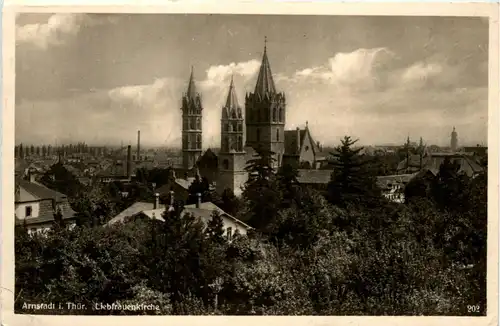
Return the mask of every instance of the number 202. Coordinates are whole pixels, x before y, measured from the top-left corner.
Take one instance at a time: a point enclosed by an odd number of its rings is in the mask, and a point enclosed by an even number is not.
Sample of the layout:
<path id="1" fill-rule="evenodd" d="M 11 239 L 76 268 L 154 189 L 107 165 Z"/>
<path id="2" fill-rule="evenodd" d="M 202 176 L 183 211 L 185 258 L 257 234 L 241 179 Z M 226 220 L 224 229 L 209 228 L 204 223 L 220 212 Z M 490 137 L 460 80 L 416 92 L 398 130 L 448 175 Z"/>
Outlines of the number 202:
<path id="1" fill-rule="evenodd" d="M 467 308 L 468 312 L 471 313 L 476 313 L 480 312 L 480 306 L 478 305 L 468 305 Z"/>

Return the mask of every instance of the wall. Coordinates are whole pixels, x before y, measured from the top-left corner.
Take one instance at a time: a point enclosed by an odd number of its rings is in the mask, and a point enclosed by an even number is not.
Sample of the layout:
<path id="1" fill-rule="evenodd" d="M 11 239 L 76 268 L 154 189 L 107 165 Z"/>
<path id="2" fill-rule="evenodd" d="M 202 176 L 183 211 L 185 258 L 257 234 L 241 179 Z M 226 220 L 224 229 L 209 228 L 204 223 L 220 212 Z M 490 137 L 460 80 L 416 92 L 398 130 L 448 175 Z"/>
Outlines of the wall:
<path id="1" fill-rule="evenodd" d="M 303 140 L 302 140 L 300 156 L 300 163 L 305 162 L 309 162 L 311 168 L 315 168 L 315 156 L 313 152 L 313 144 L 308 132 L 306 132 Z"/>
<path id="2" fill-rule="evenodd" d="M 32 211 L 31 218 L 35 218 L 39 216 L 40 210 L 40 206 L 39 202 L 31 202 L 27 203 L 16 203 L 15 206 L 15 211 L 17 218 L 22 219 L 26 219 L 25 212 L 27 206 L 31 206 L 32 207 Z"/>
<path id="3" fill-rule="evenodd" d="M 247 234 L 247 230 L 244 226 L 225 216 L 224 216 L 222 217 L 224 226 L 225 233 L 227 236 L 227 228 L 230 227 L 232 228 L 231 232 L 232 230 L 233 235 L 236 230 L 239 230 L 239 232 L 241 235 L 245 235 Z"/>

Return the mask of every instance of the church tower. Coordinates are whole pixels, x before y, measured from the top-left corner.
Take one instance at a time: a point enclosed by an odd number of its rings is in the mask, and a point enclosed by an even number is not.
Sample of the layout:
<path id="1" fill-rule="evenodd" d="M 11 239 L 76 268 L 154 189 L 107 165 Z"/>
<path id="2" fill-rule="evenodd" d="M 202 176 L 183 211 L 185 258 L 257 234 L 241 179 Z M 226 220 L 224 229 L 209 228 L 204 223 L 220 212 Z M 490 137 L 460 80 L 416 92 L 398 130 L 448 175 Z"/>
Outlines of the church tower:
<path id="1" fill-rule="evenodd" d="M 245 170 L 245 155 L 243 139 L 243 119 L 242 110 L 238 103 L 237 97 L 235 91 L 233 77 L 231 81 L 226 102 L 222 109 L 221 126 L 221 149 L 218 156 L 219 177 L 217 183 L 217 192 L 221 194 L 226 189 L 231 189 L 236 196 L 240 196 L 242 192 L 241 186 L 247 181 L 247 173 Z"/>
<path id="2" fill-rule="evenodd" d="M 458 136 L 454 126 L 451 135 L 451 150 L 452 152 L 456 152 L 458 148 Z"/>
<path id="3" fill-rule="evenodd" d="M 201 97 L 199 93 L 197 93 L 192 68 L 187 90 L 182 99 L 182 151 L 183 155 L 182 160 L 182 164 L 184 169 L 188 170 L 193 168 L 202 153 L 202 112 L 203 108 L 201 102 Z"/>
<path id="4" fill-rule="evenodd" d="M 245 105 L 246 133 L 246 145 L 256 149 L 260 147 L 275 153 L 276 165 L 281 167 L 284 150 L 284 133 L 286 109 L 285 93 L 278 93 L 276 90 L 267 54 L 267 39 L 265 42 L 263 57 L 254 92 L 246 94 Z"/>

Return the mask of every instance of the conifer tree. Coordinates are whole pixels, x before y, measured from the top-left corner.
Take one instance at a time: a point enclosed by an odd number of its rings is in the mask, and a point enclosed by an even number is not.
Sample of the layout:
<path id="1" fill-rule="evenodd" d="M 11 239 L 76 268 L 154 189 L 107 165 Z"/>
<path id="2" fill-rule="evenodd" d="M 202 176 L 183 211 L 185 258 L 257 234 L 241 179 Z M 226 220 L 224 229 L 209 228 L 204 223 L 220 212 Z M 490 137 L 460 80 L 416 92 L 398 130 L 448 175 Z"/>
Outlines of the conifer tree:
<path id="1" fill-rule="evenodd" d="M 327 188 L 329 201 L 333 204 L 340 206 L 344 206 L 348 203 L 369 203 L 371 200 L 380 195 L 380 192 L 376 186 L 375 176 L 370 175 L 366 168 L 367 161 L 362 159 L 359 155 L 363 148 L 352 149 L 352 146 L 359 140 L 353 140 L 348 135 L 341 141 L 341 145 L 336 148 L 336 151 L 331 153 L 334 159 L 331 163 L 334 168 L 330 181 Z"/>

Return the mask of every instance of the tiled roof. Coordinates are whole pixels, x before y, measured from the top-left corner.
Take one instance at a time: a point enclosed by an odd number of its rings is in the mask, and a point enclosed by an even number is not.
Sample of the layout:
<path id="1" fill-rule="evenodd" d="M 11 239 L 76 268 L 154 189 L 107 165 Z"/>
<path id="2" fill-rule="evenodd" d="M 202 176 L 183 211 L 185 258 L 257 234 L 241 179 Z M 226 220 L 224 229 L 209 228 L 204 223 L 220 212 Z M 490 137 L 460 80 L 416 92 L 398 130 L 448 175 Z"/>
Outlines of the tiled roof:
<path id="1" fill-rule="evenodd" d="M 276 93 L 276 90 L 267 54 L 266 48 L 264 48 L 264 52 L 256 84 L 254 93 L 259 94 L 262 98 L 267 94 L 272 94 Z"/>
<path id="2" fill-rule="evenodd" d="M 330 181 L 333 170 L 323 170 L 303 169 L 299 169 L 298 171 L 298 175 L 297 179 L 299 183 L 306 184 L 326 184 Z"/>
<path id="3" fill-rule="evenodd" d="M 27 226 L 44 223 L 50 222 L 54 221 L 54 209 L 51 200 L 46 199 L 39 202 L 39 213 L 38 217 L 33 218 L 31 217 L 24 220 L 16 218 L 16 225 L 22 225 L 26 222 Z M 61 209 L 63 220 L 66 220 L 74 218 L 75 212 L 70 206 L 66 199 L 59 204 Z"/>
<path id="4" fill-rule="evenodd" d="M 451 161 L 454 161 L 460 165 L 459 173 L 464 173 L 470 177 L 482 172 L 483 168 L 474 160 L 474 157 L 468 154 L 460 153 L 433 153 L 428 156 L 423 158 L 422 163 L 423 169 L 429 170 L 435 174 L 439 172 L 440 167 L 444 161 L 447 156 Z M 419 168 L 420 166 L 420 159 L 419 155 L 411 155 L 410 158 L 410 167 Z M 406 169 L 406 159 L 398 163 L 398 170 L 401 171 Z"/>
<path id="5" fill-rule="evenodd" d="M 35 200 L 50 199 L 54 199 L 58 202 L 66 198 L 67 196 L 56 191 L 50 189 L 41 184 L 34 182 L 30 182 L 26 180 L 19 179 L 15 181 L 17 183 L 16 187 L 20 187 L 30 194 L 29 198 L 22 198 L 22 195 L 16 191 L 16 199 L 15 197 L 16 202 L 31 201 L 31 198 L 35 198 Z"/>
<path id="6" fill-rule="evenodd" d="M 149 210 L 153 210 L 154 206 L 154 203 L 140 202 L 136 202 L 113 218 L 109 221 L 108 220 L 108 224 L 113 224 L 119 222 L 124 222 L 125 218 L 132 216 L 142 211 Z"/>
<path id="7" fill-rule="evenodd" d="M 397 183 L 400 184 L 406 184 L 415 177 L 418 173 L 417 171 L 417 173 L 409 174 L 394 175 L 384 176 L 379 176 L 375 179 L 377 179 L 377 185 L 382 189 L 390 188 L 390 185 Z"/>
<path id="8" fill-rule="evenodd" d="M 164 221 L 162 216 L 165 210 L 165 206 L 160 208 L 154 209 L 154 204 L 150 203 L 139 202 L 134 204 L 109 221 L 108 224 L 109 225 L 119 222 L 124 222 L 127 217 L 142 215 L 162 221 Z M 193 214 L 195 217 L 199 217 L 202 221 L 206 223 L 211 220 L 213 211 L 219 212 L 224 218 L 228 218 L 241 225 L 247 228 L 251 228 L 250 226 L 228 214 L 211 202 L 200 203 L 200 208 L 196 208 L 196 204 L 183 206 L 185 207 L 181 214 Z"/>

